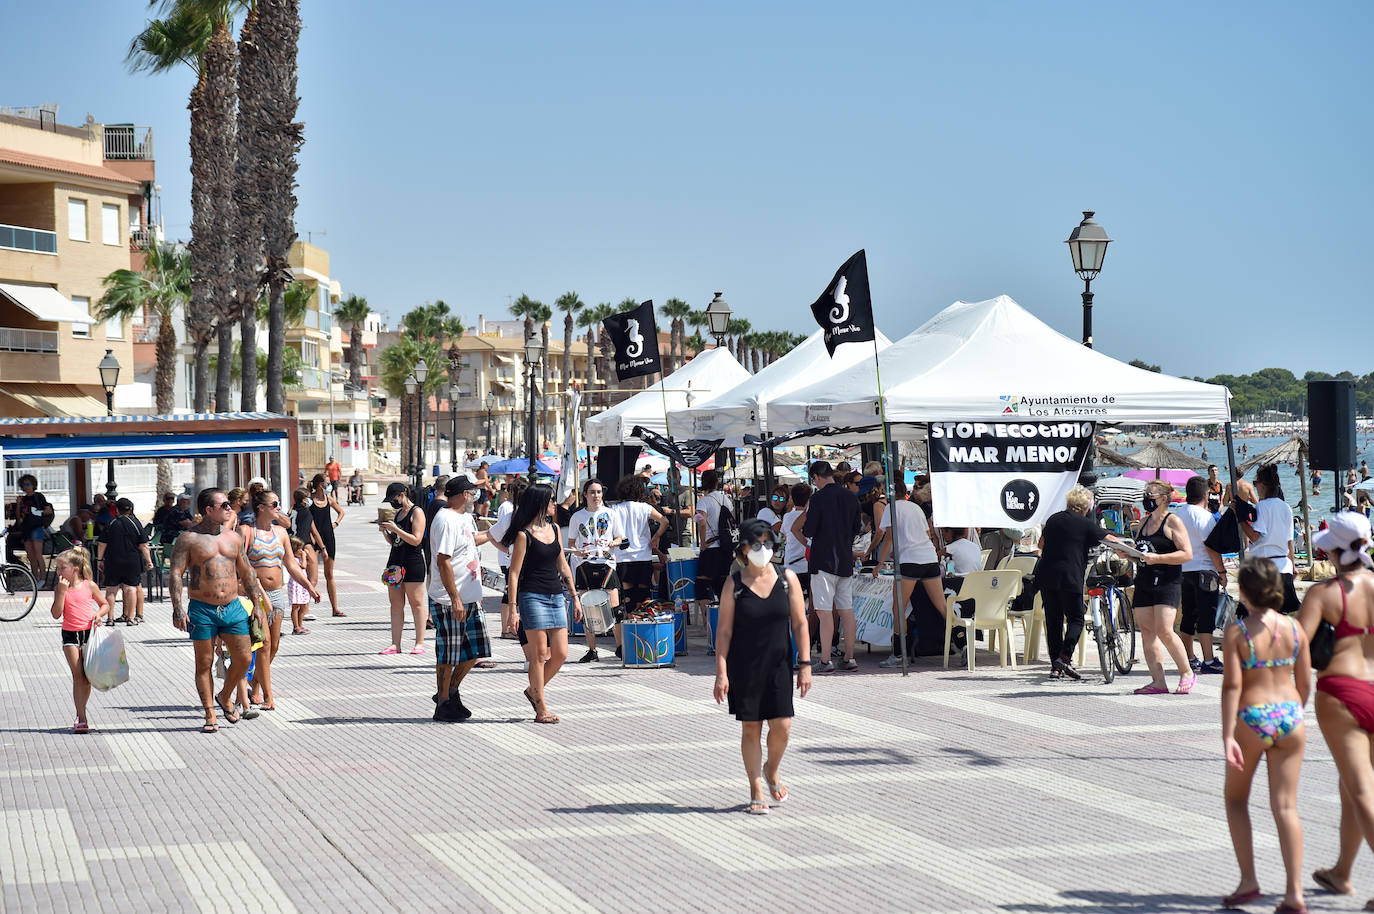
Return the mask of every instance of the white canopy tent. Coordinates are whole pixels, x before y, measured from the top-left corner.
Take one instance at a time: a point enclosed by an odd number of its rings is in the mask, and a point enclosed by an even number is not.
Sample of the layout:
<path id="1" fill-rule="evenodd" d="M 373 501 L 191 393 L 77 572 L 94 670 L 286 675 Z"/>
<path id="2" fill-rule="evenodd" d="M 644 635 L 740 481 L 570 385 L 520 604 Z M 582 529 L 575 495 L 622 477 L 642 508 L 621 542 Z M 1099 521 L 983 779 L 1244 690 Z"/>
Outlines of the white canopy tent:
<path id="1" fill-rule="evenodd" d="M 750 376 L 727 349 L 720 347 L 704 350 L 679 370 L 622 402 L 585 420 L 585 444 L 589 446 L 611 446 L 641 442 L 631 436 L 635 426 L 641 426 L 661 434 L 675 435 L 680 438 L 693 438 L 688 425 L 679 423 L 675 415 L 690 406 L 706 402 L 726 392 Z M 667 411 L 674 416 L 671 431 L 665 427 L 665 399 Z"/>
<path id="2" fill-rule="evenodd" d="M 885 412 L 896 438 L 912 436 L 910 425 L 940 421 L 1067 420 L 1125 423 L 1224 423 L 1230 421 L 1229 392 L 1226 387 L 1181 379 L 1131 366 L 1061 335 L 1005 295 L 978 303 L 956 302 L 880 353 Z M 872 440 L 881 436 L 876 382 L 871 359 L 843 373 L 793 391 L 767 404 L 770 434 L 820 427 L 856 430 L 844 440 Z"/>
<path id="3" fill-rule="evenodd" d="M 681 437 L 704 439 L 723 438 L 725 446 L 740 446 L 745 434 L 762 435 L 769 430 L 767 418 L 767 402 L 774 397 L 783 395 L 801 385 L 821 381 L 849 369 L 864 360 L 872 363 L 874 349 L 871 343 L 841 344 L 832 359 L 826 351 L 823 331 L 818 330 L 802 343 L 782 357 L 727 391 L 701 405 L 674 413 L 672 419 L 675 432 Z M 876 332 L 879 350 L 891 344 L 890 340 L 880 332 Z"/>

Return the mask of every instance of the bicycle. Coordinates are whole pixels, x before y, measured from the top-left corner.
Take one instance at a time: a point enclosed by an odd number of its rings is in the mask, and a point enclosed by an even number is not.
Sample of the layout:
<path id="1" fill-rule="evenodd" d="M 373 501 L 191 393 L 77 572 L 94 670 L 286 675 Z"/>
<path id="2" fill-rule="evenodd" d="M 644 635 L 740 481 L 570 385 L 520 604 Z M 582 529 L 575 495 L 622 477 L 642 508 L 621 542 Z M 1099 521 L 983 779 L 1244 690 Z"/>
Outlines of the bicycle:
<path id="1" fill-rule="evenodd" d="M 1100 666 L 1105 682 L 1112 683 L 1117 674 L 1125 675 L 1131 671 L 1135 662 L 1136 633 L 1132 607 L 1120 577 L 1112 572 L 1109 553 L 1103 551 L 1094 559 L 1087 576 L 1087 595 L 1091 598 L 1089 623 L 1092 627 L 1098 651 Z"/>
<path id="2" fill-rule="evenodd" d="M 33 609 L 38 597 L 38 585 L 31 571 L 24 565 L 4 563 L 0 565 L 0 622 L 12 622 L 21 620 Z"/>

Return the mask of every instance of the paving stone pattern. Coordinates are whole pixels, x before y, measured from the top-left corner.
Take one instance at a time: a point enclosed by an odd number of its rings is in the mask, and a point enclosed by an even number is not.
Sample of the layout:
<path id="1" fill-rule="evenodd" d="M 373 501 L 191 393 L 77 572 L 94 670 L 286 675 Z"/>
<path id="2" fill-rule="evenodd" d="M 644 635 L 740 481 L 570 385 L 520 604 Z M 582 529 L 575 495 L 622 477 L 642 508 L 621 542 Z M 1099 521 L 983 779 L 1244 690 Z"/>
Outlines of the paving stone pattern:
<path id="1" fill-rule="evenodd" d="M 0 814 L 0 909 L 7 911 L 444 911 L 695 912 L 775 910 L 1208 912 L 1234 886 L 1236 873 L 1220 796 L 1223 771 L 1218 722 L 1220 676 L 1204 677 L 1192 696 L 1135 697 L 1143 668 L 1111 685 L 1048 681 L 1043 663 L 1011 672 L 984 651 L 973 674 L 924 661 L 909 677 L 877 668 L 886 648 L 859 657 L 863 672 L 819 677 L 811 696 L 800 702 L 784 773 L 793 795 L 769 816 L 747 816 L 736 723 L 710 698 L 714 665 L 699 634 L 675 668 L 631 670 L 608 662 L 567 666 L 549 689 L 559 726 L 533 724 L 515 642 L 495 640 L 497 669 L 473 672 L 462 694 L 476 716 L 464 724 L 432 723 L 433 656 L 378 656 L 388 637 L 386 593 L 378 578 L 386 556 L 367 509 L 354 509 L 340 528 L 340 594 L 348 619 L 329 619 L 326 606 L 308 636 L 286 636 L 274 673 L 278 710 L 201 735 L 190 643 L 170 626 L 170 603 L 149 603 L 147 624 L 126 631 L 132 681 L 90 701 L 91 735 L 71 735 L 70 682 L 46 599 L 23 622 L 0 626 Z M 1306 829 L 1306 871 L 1334 860 L 1338 811 L 1334 767 L 1314 726 L 1299 799 Z M 1280 890 L 1283 873 L 1260 772 L 1253 811 L 1263 886 Z M 1313 910 L 1356 910 L 1360 902 L 1310 892 Z M 1362 901 L 1374 888 L 1366 857 L 1355 870 Z M 489 626 L 498 629 L 496 599 L 487 599 Z"/>

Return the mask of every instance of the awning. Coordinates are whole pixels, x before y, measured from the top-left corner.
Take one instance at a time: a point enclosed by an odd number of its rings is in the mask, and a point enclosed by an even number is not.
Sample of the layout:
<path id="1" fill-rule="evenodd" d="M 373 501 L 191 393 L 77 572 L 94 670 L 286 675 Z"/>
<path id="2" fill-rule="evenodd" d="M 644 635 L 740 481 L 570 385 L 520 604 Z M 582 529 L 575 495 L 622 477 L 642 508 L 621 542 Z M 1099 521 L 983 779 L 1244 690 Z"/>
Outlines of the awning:
<path id="1" fill-rule="evenodd" d="M 10 282 L 0 282 L 0 294 L 42 321 L 64 322 L 88 325 L 97 322 L 51 286 Z"/>
<path id="2" fill-rule="evenodd" d="M 6 440 L 2 441 L 4 460 L 67 459 L 151 459 L 167 457 L 203 457 L 247 453 L 269 453 L 279 451 L 283 439 L 278 433 L 226 433 L 221 435 L 141 434 L 118 436 L 53 437 Z"/>
<path id="3" fill-rule="evenodd" d="M 0 388 L 1 393 L 23 404 L 45 416 L 53 418 L 86 418 L 103 417 L 107 414 L 106 404 L 83 392 L 79 386 L 68 384 L 25 384 Z"/>

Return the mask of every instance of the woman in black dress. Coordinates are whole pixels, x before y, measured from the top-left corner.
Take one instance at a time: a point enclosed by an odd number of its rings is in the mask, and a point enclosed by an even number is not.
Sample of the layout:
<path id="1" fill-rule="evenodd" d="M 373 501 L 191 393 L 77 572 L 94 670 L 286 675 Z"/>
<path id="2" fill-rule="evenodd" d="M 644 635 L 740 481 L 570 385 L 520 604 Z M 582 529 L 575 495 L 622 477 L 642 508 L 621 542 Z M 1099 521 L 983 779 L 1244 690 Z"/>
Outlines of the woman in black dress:
<path id="1" fill-rule="evenodd" d="M 803 698 L 809 691 L 812 676 L 809 640 L 801 584 L 793 571 L 783 569 L 781 575 L 771 560 L 778 536 L 766 522 L 753 517 L 740 525 L 737 554 L 743 569 L 730 575 L 721 595 L 716 636 L 717 670 L 713 694 L 718 703 L 728 698 L 730 710 L 742 724 L 741 752 L 750 784 L 749 814 L 767 814 L 771 804 L 780 806 L 789 794 L 779 775 L 779 766 L 788 742 L 793 711 L 790 631 L 800 649 L 796 687 Z M 768 759 L 763 759 L 761 741 L 764 720 L 768 722 Z"/>
<path id="2" fill-rule="evenodd" d="M 333 616 L 342 617 L 346 615 L 338 609 L 337 590 L 334 575 L 336 548 L 334 529 L 346 514 L 329 489 L 326 477 L 322 474 L 315 474 L 310 483 L 311 496 L 310 507 L 315 530 L 319 534 L 322 544 L 322 553 L 320 557 Z M 336 511 L 337 517 L 332 516 Z"/>
<path id="3" fill-rule="evenodd" d="M 142 575 L 153 567 L 147 536 L 134 514 L 134 503 L 126 498 L 119 498 L 116 503 L 119 513 L 105 528 L 100 535 L 97 548 L 99 573 L 111 611 L 108 625 L 114 625 L 113 609 L 116 592 L 123 598 L 123 615 L 117 620 L 129 625 L 140 624 L 143 620 Z"/>
<path id="4" fill-rule="evenodd" d="M 403 576 L 399 583 L 388 582 L 391 616 L 391 643 L 380 654 L 399 654 L 404 625 L 405 605 L 409 601 L 415 628 L 415 643 L 410 654 L 424 654 L 427 611 L 425 592 L 426 565 L 421 545 L 426 527 L 426 515 L 411 502 L 408 486 L 400 482 L 392 482 L 386 491 L 385 500 L 395 511 L 394 520 L 379 522 L 379 528 L 391 547 L 387 562 L 389 573 L 393 567 L 400 569 Z"/>

